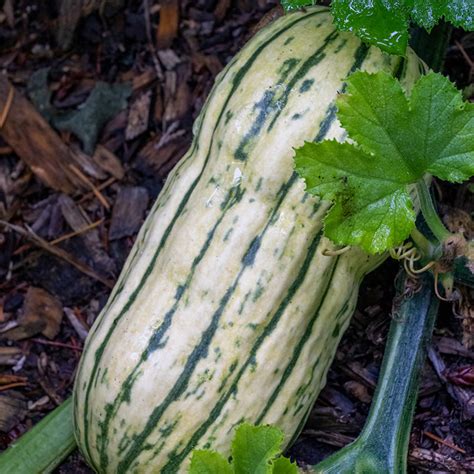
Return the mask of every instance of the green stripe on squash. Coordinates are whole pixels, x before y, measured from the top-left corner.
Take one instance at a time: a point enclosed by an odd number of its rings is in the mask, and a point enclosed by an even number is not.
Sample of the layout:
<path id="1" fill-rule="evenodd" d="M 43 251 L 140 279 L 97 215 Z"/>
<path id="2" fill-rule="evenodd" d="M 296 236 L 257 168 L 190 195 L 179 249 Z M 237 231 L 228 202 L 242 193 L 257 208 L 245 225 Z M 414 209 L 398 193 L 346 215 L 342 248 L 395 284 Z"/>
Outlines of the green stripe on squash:
<path id="1" fill-rule="evenodd" d="M 195 137 L 190 150 L 173 171 L 142 229 L 111 297 L 90 333 L 79 369 L 74 396 L 74 413 L 77 441 L 84 455 L 97 472 L 185 472 L 192 448 L 209 447 L 228 453 L 232 427 L 242 421 L 277 424 L 285 433 L 288 443 L 296 433 L 323 385 L 336 348 L 353 311 L 361 278 L 383 260 L 354 249 L 336 258 L 321 254 L 327 243 L 320 233 L 327 206 L 306 195 L 292 168 L 292 149 L 309 137 L 345 139 L 336 117 L 334 103 L 337 93 L 344 89 L 344 78 L 356 69 L 397 72 L 408 87 L 419 77 L 418 58 L 410 51 L 405 59 L 385 56 L 376 48 L 366 47 L 350 34 L 335 32 L 328 9 L 316 7 L 284 16 L 259 32 L 219 75 L 194 129 Z"/>

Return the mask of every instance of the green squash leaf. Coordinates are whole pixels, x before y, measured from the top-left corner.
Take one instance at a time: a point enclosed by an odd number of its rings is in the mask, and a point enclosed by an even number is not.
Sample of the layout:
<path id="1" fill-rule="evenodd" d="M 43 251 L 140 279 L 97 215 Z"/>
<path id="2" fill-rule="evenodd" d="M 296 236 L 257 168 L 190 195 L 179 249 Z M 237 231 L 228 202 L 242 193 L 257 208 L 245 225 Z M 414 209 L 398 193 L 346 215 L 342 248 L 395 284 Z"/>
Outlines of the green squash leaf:
<path id="1" fill-rule="evenodd" d="M 339 120 L 355 144 L 326 141 L 319 143 L 307 143 L 296 151 L 295 161 L 297 173 L 306 181 L 307 191 L 334 203 L 325 219 L 325 235 L 336 243 L 342 245 L 357 245 L 371 253 L 380 253 L 399 244 L 408 237 L 414 226 L 415 214 L 407 186 L 422 181 L 427 173 L 452 182 L 459 182 L 469 179 L 474 173 L 474 104 L 463 102 L 461 94 L 444 76 L 432 73 L 420 78 L 414 86 L 410 98 L 406 96 L 398 81 L 388 74 L 381 72 L 373 75 L 358 71 L 347 79 L 347 94 L 341 95 L 337 101 Z"/>
<path id="2" fill-rule="evenodd" d="M 452 1 L 442 0 L 374 0 L 370 1 L 362 0 L 332 0 L 331 8 L 336 26 L 343 31 L 351 31 L 364 41 L 377 46 L 386 52 L 398 55 L 405 55 L 408 39 L 408 28 L 411 21 L 429 30 L 443 17 L 455 25 L 469 31 L 474 30 L 474 2 L 470 0 L 456 0 Z M 310 0 L 280 0 L 285 11 L 290 11 L 317 3 Z"/>
<path id="3" fill-rule="evenodd" d="M 429 30 L 438 22 L 445 12 L 447 0 L 418 0 L 413 3 L 412 18 L 418 25 L 423 27 Z"/>
<path id="4" fill-rule="evenodd" d="M 297 172 L 305 179 L 308 192 L 334 203 L 325 218 L 324 225 L 324 234 L 338 245 L 357 245 L 371 253 L 378 253 L 397 245 L 407 238 L 414 225 L 415 215 L 409 194 L 405 188 L 404 173 L 386 175 L 386 165 L 388 160 L 378 159 L 347 143 L 342 144 L 334 141 L 325 141 L 321 143 L 307 143 L 297 150 L 295 160 Z"/>
<path id="5" fill-rule="evenodd" d="M 208 450 L 193 450 L 189 472 L 191 474 L 232 474 L 233 470 L 227 460 L 219 453 Z"/>
<path id="6" fill-rule="evenodd" d="M 474 4 L 472 0 L 450 0 L 445 2 L 445 16 L 446 20 L 450 21 L 454 26 L 460 27 L 467 31 L 474 31 Z"/>
<path id="7" fill-rule="evenodd" d="M 255 426 L 245 423 L 239 426 L 236 430 L 235 437 L 232 444 L 232 453 L 234 470 L 236 474 L 271 474 L 272 470 L 272 460 L 281 453 L 281 447 L 284 437 L 283 433 L 277 428 L 270 426 Z"/>
<path id="8" fill-rule="evenodd" d="M 232 444 L 232 463 L 230 464 L 222 455 L 210 450 L 193 450 L 189 472 L 191 474 L 294 474 L 298 472 L 296 464 L 291 463 L 289 459 L 281 457 L 281 448 L 284 438 L 283 432 L 277 428 L 269 425 L 261 426 L 254 426 L 247 423 L 243 423 L 237 427 Z"/>
<path id="9" fill-rule="evenodd" d="M 292 463 L 288 458 L 282 457 L 278 457 L 273 463 L 273 469 L 272 474 L 298 474 L 298 469 L 296 465 L 296 463 Z"/>
<path id="10" fill-rule="evenodd" d="M 407 8 L 404 1 L 393 0 L 389 1 L 375 0 L 368 2 L 364 0 L 333 0 L 331 4 L 331 9 L 334 19 L 336 25 L 340 30 L 353 32 L 363 40 L 379 47 L 389 53 L 404 56 L 408 41 L 408 21 Z"/>
<path id="11" fill-rule="evenodd" d="M 314 0 L 281 0 L 281 4 L 283 8 L 286 12 L 288 12 L 302 8 L 308 6 L 313 5 L 317 2 Z"/>

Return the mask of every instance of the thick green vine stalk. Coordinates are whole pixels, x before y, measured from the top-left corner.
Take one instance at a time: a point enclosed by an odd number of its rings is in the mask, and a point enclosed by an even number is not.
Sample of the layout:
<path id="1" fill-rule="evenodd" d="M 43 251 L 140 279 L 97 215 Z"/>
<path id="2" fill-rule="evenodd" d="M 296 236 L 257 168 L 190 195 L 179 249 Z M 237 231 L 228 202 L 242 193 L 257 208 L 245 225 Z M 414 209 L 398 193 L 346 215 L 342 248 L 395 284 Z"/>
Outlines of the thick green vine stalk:
<path id="1" fill-rule="evenodd" d="M 413 414 L 416 406 L 420 375 L 433 328 L 438 306 L 438 300 L 433 294 L 433 280 L 430 274 L 425 274 L 414 284 L 405 279 L 400 295 L 394 306 L 394 312 L 379 380 L 367 421 L 361 434 L 355 441 L 314 467 L 312 472 L 328 474 L 397 474 L 406 472 L 408 446 Z"/>
<path id="2" fill-rule="evenodd" d="M 73 430 L 72 419 L 72 402 L 70 398 L 49 414 L 0 455 L 0 474 L 46 474 L 52 472 L 76 446 Z"/>

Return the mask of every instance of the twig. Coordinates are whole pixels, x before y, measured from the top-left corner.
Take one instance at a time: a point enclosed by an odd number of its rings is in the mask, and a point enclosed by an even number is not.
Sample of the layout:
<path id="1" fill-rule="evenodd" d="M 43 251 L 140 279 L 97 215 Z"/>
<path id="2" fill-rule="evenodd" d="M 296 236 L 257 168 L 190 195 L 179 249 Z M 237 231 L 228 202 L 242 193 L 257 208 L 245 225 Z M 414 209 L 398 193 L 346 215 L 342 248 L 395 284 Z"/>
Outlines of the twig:
<path id="1" fill-rule="evenodd" d="M 28 383 L 26 382 L 15 382 L 17 383 L 12 383 L 7 385 L 1 386 L 0 387 L 0 392 L 3 391 L 18 387 L 23 387 L 28 385 Z"/>
<path id="2" fill-rule="evenodd" d="M 0 223 L 6 227 L 11 229 L 28 239 L 39 247 L 60 258 L 71 264 L 83 273 L 100 282 L 109 288 L 113 288 L 114 284 L 112 281 L 99 275 L 90 267 L 77 259 L 64 250 L 49 243 L 37 235 L 30 229 L 26 230 L 21 227 L 14 225 L 0 219 Z"/>
<path id="3" fill-rule="evenodd" d="M 5 155 L 13 153 L 13 149 L 9 146 L 1 146 L 0 149 L 0 155 Z"/>
<path id="4" fill-rule="evenodd" d="M 112 184 L 118 179 L 112 176 L 108 179 L 99 185 L 95 188 L 99 191 L 103 190 Z M 94 196 L 95 196 L 94 192 L 90 192 L 82 196 L 82 198 L 77 202 L 80 204 Z"/>
<path id="5" fill-rule="evenodd" d="M 44 339 L 38 338 L 30 338 L 30 341 L 45 345 L 70 349 L 76 351 L 81 351 L 84 349 L 80 346 L 77 346 L 72 344 L 59 342 L 55 341 L 49 341 Z"/>
<path id="6" fill-rule="evenodd" d="M 457 47 L 470 67 L 470 71 L 469 76 L 471 77 L 474 70 L 474 63 L 469 56 L 465 50 L 462 44 L 460 43 L 456 40 L 455 43 Z"/>
<path id="7" fill-rule="evenodd" d="M 97 198 L 106 209 L 110 209 L 110 205 L 106 199 L 101 193 L 97 187 L 73 164 L 69 164 L 70 168 L 78 178 L 84 182 L 92 191 Z"/>
<path id="8" fill-rule="evenodd" d="M 0 115 L 0 130 L 4 125 L 8 116 L 9 111 L 10 111 L 14 96 L 14 87 L 10 86 L 6 102 L 2 111 Z"/>
<path id="9" fill-rule="evenodd" d="M 72 309 L 65 307 L 64 312 L 69 320 L 71 324 L 82 341 L 86 341 L 85 340 L 88 334 L 89 330 L 80 320 Z"/>
<path id="10" fill-rule="evenodd" d="M 436 435 L 432 433 L 423 430 L 423 434 L 437 442 L 446 446 L 463 454 L 467 454 L 465 450 L 448 441 L 444 440 Z"/>
<path id="11" fill-rule="evenodd" d="M 86 232 L 93 229 L 98 226 L 102 223 L 104 222 L 104 218 L 101 219 L 90 224 L 76 231 L 71 232 L 60 237 L 49 242 L 50 245 L 54 245 Z"/>

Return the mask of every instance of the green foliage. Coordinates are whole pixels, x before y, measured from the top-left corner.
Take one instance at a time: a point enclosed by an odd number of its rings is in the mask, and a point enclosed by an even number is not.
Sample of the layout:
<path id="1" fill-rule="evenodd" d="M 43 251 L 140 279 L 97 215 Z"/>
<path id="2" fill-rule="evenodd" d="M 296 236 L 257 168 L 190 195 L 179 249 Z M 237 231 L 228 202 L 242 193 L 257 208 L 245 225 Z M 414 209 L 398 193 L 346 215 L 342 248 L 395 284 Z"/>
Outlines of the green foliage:
<path id="1" fill-rule="evenodd" d="M 361 71 L 349 76 L 347 94 L 340 96 L 337 102 L 339 120 L 355 144 L 326 141 L 319 143 L 307 143 L 295 152 L 296 171 L 306 180 L 307 191 L 334 203 L 325 219 L 325 235 L 337 244 L 358 245 L 370 253 L 382 252 L 399 244 L 408 237 L 414 226 L 415 214 L 407 186 L 422 181 L 427 172 L 441 179 L 453 182 L 465 181 L 474 174 L 474 104 L 464 103 L 460 92 L 443 76 L 431 72 L 417 81 L 409 98 L 405 94 L 399 82 L 388 74 L 382 72 L 372 75 Z"/>
<path id="2" fill-rule="evenodd" d="M 288 459 L 281 456 L 281 447 L 284 437 L 283 433 L 277 427 L 267 426 L 255 426 L 245 423 L 237 427 L 232 444 L 232 461 L 228 462 L 222 455 L 210 450 L 195 450 L 192 456 L 189 474 L 298 474 L 297 466 Z"/>
<path id="3" fill-rule="evenodd" d="M 233 470 L 228 461 L 219 453 L 208 450 L 195 450 L 193 453 L 189 472 L 192 474 L 232 474 Z"/>
<path id="4" fill-rule="evenodd" d="M 280 0 L 280 2 L 285 11 L 287 12 L 299 9 L 300 8 L 316 4 L 316 0 Z"/>
<path id="5" fill-rule="evenodd" d="M 340 30 L 351 31 L 358 35 L 362 40 L 378 46 L 385 51 L 393 54 L 404 55 L 408 41 L 408 27 L 411 20 L 429 30 L 443 17 L 454 25 L 463 28 L 468 31 L 474 30 L 474 2 L 470 0 L 456 0 L 452 1 L 442 0 L 374 0 L 370 2 L 363 0 L 332 0 L 331 5 L 335 23 Z M 313 0 L 280 0 L 286 12 L 292 10 L 313 4 Z"/>
<path id="6" fill-rule="evenodd" d="M 362 0 L 333 0 L 331 8 L 335 23 L 340 30 L 353 32 L 364 41 L 375 45 L 387 52 L 393 54 L 404 55 L 408 41 L 408 17 L 403 0 L 393 0 L 389 1 L 376 0 L 369 2 Z"/>

